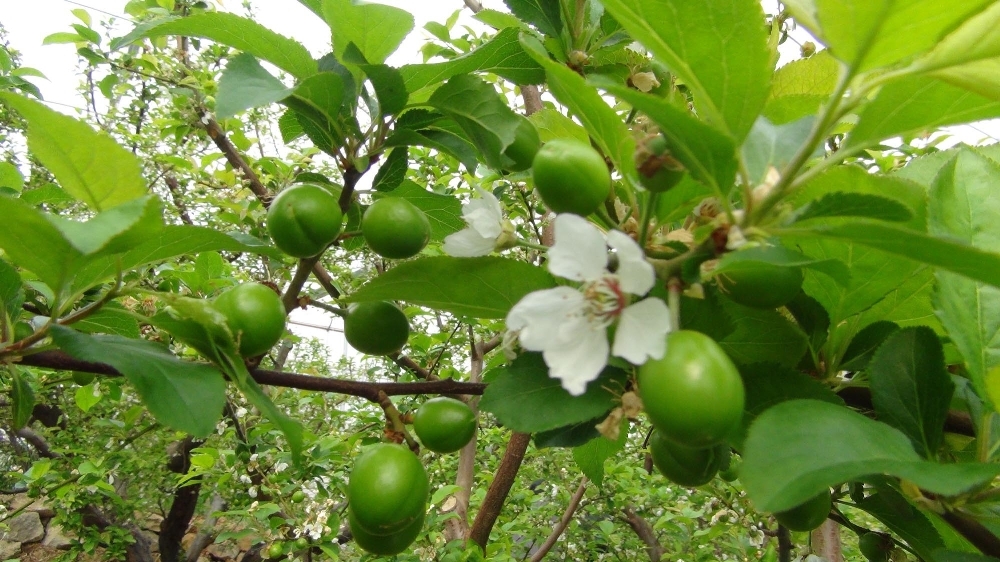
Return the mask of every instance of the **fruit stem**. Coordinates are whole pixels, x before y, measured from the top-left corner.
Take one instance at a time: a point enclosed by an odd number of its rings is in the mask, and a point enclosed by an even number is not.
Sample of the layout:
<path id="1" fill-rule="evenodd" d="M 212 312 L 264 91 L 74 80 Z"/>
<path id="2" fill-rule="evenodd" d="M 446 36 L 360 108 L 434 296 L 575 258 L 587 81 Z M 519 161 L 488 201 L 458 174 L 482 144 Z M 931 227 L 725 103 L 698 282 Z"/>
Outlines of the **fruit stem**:
<path id="1" fill-rule="evenodd" d="M 537 244 L 520 238 L 517 242 L 517 245 L 526 248 L 539 251 L 546 252 L 550 248 L 541 244 Z"/>
<path id="2" fill-rule="evenodd" d="M 680 330 L 680 299 L 682 284 L 681 280 L 677 277 L 673 277 L 667 282 L 668 290 L 668 305 L 670 312 L 671 330 Z"/>
<path id="3" fill-rule="evenodd" d="M 660 194 L 657 192 L 651 192 L 648 201 L 647 199 L 646 205 L 642 210 L 638 243 L 641 248 L 645 248 L 649 232 L 649 226 L 654 216 L 656 204 Z"/>
<path id="4" fill-rule="evenodd" d="M 400 413 L 389 397 L 384 391 L 380 390 L 378 394 L 378 405 L 382 408 L 388 422 L 393 432 L 399 434 L 406 441 L 407 445 L 415 454 L 419 454 L 420 446 L 407 430 Z"/>

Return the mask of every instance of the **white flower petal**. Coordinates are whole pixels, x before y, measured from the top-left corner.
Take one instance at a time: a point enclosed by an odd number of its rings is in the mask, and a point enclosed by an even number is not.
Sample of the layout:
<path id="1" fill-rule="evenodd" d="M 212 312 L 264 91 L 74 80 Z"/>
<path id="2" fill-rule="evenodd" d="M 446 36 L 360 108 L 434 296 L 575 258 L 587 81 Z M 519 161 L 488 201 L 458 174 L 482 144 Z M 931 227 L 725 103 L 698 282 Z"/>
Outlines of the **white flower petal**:
<path id="1" fill-rule="evenodd" d="M 643 251 L 635 241 L 625 234 L 619 231 L 612 231 L 607 234 L 608 244 L 615 249 L 618 260 L 618 267 L 615 274 L 619 278 L 621 290 L 636 295 L 642 295 L 648 292 L 653 286 L 655 282 L 655 273 L 653 267 L 645 258 Z"/>
<path id="2" fill-rule="evenodd" d="M 548 268 L 554 274 L 574 281 L 588 281 L 600 278 L 606 271 L 608 255 L 606 242 L 604 236 L 599 229 L 584 218 L 571 214 L 559 214 L 554 221 L 554 243 L 548 252 Z"/>
<path id="3" fill-rule="evenodd" d="M 542 351 L 551 347 L 565 346 L 567 342 L 561 338 L 561 327 L 565 324 L 575 322 L 584 309 L 585 299 L 579 291 L 569 287 L 558 287 L 530 293 L 524 297 L 511 309 L 506 318 L 506 325 L 509 330 L 520 331 L 519 340 L 524 348 L 533 351 Z"/>
<path id="4" fill-rule="evenodd" d="M 661 299 L 652 297 L 631 305 L 624 309 L 620 315 L 612 351 L 613 355 L 623 358 L 636 365 L 641 365 L 649 359 L 659 359 L 664 356 L 666 349 L 666 336 L 672 330 L 669 308 Z"/>
<path id="5" fill-rule="evenodd" d="M 606 365 L 608 357 L 608 344 L 605 328 L 598 324 L 591 323 L 581 318 L 576 324 L 573 330 L 574 338 L 571 345 L 545 349 L 543 355 L 546 363 L 549 367 L 549 376 L 560 380 L 562 387 L 574 396 L 579 396 L 586 391 L 587 384 L 597 378 Z"/>
<path id="6" fill-rule="evenodd" d="M 501 224 L 503 219 L 501 207 L 497 198 L 487 191 L 477 187 L 476 191 L 481 197 L 463 205 L 463 219 L 468 223 L 470 227 L 484 237 L 495 239 L 501 234 L 502 228 Z"/>
<path id="7" fill-rule="evenodd" d="M 454 257 L 470 257 L 483 256 L 492 253 L 496 243 L 496 238 L 489 238 L 481 236 L 478 232 L 470 228 L 467 228 L 447 236 L 444 240 L 443 251 L 447 254 Z"/>

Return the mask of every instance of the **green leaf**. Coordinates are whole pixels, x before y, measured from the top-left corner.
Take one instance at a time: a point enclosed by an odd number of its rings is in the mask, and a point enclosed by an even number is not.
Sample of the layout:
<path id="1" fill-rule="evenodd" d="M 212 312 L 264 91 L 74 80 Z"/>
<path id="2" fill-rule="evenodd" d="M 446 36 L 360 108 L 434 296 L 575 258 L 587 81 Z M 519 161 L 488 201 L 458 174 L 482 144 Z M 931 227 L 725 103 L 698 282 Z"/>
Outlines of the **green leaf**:
<path id="1" fill-rule="evenodd" d="M 545 142 L 559 138 L 566 138 L 575 139 L 585 143 L 589 141 L 589 136 L 584 128 L 555 109 L 546 107 L 528 116 L 537 129 L 541 141 Z"/>
<path id="2" fill-rule="evenodd" d="M 839 217 L 863 217 L 890 221 L 907 222 L 913 219 L 914 213 L 901 202 L 874 194 L 858 193 L 831 192 L 795 211 L 790 218 L 788 222 L 799 222 L 816 218 Z"/>
<path id="3" fill-rule="evenodd" d="M 12 429 L 17 430 L 25 426 L 30 420 L 35 402 L 35 394 L 30 384 L 21 373 L 20 369 L 15 366 L 11 365 L 8 370 L 11 376 L 11 386 L 10 390 L 12 419 L 11 421 Z"/>
<path id="4" fill-rule="evenodd" d="M 374 88 L 380 107 L 382 115 L 395 115 L 405 108 L 408 98 L 408 93 L 400 71 L 395 68 L 381 64 L 379 65 L 363 65 L 362 68 Z"/>
<path id="5" fill-rule="evenodd" d="M 462 204 L 454 196 L 439 195 L 421 187 L 413 181 L 406 180 L 396 189 L 392 192 L 391 196 L 404 198 L 415 205 L 424 212 L 431 224 L 431 240 L 442 240 L 446 236 L 465 228 L 465 222 L 462 216 Z"/>
<path id="6" fill-rule="evenodd" d="M 373 181 L 373 190 L 383 192 L 390 192 L 397 188 L 404 180 L 408 167 L 408 149 L 405 147 L 398 147 L 390 151 L 388 156 L 381 165 Z"/>
<path id="7" fill-rule="evenodd" d="M 86 41 L 83 37 L 76 33 L 66 32 L 56 32 L 45 37 L 42 42 L 42 45 L 46 45 L 68 43 L 76 43 Z"/>
<path id="8" fill-rule="evenodd" d="M 807 139 L 811 131 L 815 118 L 811 116 L 804 117 L 796 121 L 780 125 L 773 124 L 766 117 L 760 116 L 754 124 L 741 149 L 752 186 L 762 183 L 771 167 L 780 171 L 788 164 Z M 813 156 L 823 155 L 823 147 L 816 147 Z"/>
<path id="9" fill-rule="evenodd" d="M 24 301 L 24 293 L 22 281 L 17 269 L 4 260 L 0 258 L 0 314 L 6 314 L 7 319 L 12 319 L 16 318 L 20 315 L 22 305 Z M 3 322 L 3 317 L 0 315 L 0 322 Z"/>
<path id="10" fill-rule="evenodd" d="M 132 33 L 118 41 L 112 43 L 112 48 L 118 48 L 143 37 L 151 38 L 172 35 L 179 35 L 208 39 L 240 50 L 271 63 L 299 79 L 307 78 L 317 72 L 317 64 L 307 49 L 300 43 L 277 33 L 254 21 L 234 14 L 223 12 L 208 12 L 181 18 L 166 18 L 141 25 Z"/>
<path id="11" fill-rule="evenodd" d="M 7 162 L 0 162 L 0 188 L 9 188 L 19 192 L 23 189 L 24 183 L 24 178 L 20 171 L 14 164 Z"/>
<path id="12" fill-rule="evenodd" d="M 491 84 L 473 76 L 464 74 L 453 77 L 433 93 L 428 102 L 433 107 L 457 123 L 476 147 L 488 165 L 495 169 L 501 169 L 503 166 L 502 151 L 513 142 L 519 122 L 517 115 L 510 109 L 505 98 L 501 97 Z"/>
<path id="13" fill-rule="evenodd" d="M 402 146 L 422 146 L 434 149 L 454 157 L 471 171 L 475 170 L 478 164 L 478 160 L 475 148 L 464 136 L 453 131 L 443 128 L 434 127 L 417 131 L 406 129 L 396 129 L 393 134 L 385 143 L 385 147 Z M 435 123 L 436 126 L 442 123 Z"/>
<path id="14" fill-rule="evenodd" d="M 850 273 L 844 263 L 835 259 L 816 259 L 780 245 L 769 245 L 765 246 L 757 246 L 726 253 L 718 263 L 717 267 L 712 270 L 712 276 L 724 275 L 729 272 L 758 268 L 758 263 L 765 263 L 782 267 L 794 267 L 811 269 L 825 274 L 841 285 L 846 286 L 850 280 Z"/>
<path id="15" fill-rule="evenodd" d="M 504 0 L 504 3 L 513 14 L 523 21 L 533 25 L 544 34 L 553 37 L 559 37 L 563 27 L 559 2 L 552 0 Z"/>
<path id="16" fill-rule="evenodd" d="M 573 458 L 584 474 L 595 484 L 599 487 L 603 484 L 605 461 L 613 456 L 624 448 L 628 432 L 628 421 L 623 419 L 618 439 L 614 441 L 605 437 L 601 436 L 573 449 Z"/>
<path id="17" fill-rule="evenodd" d="M 508 28 L 516 28 L 529 30 L 528 26 L 516 17 L 509 13 L 490 9 L 484 9 L 474 14 L 473 18 L 497 30 L 502 30 Z"/>
<path id="18" fill-rule="evenodd" d="M 810 229 L 790 229 L 784 232 L 791 235 L 848 241 L 937 267 L 994 286 L 1000 286 L 1000 255 L 947 239 L 934 237 L 886 223 L 863 219 L 855 219 L 836 224 L 814 226 Z"/>
<path id="19" fill-rule="evenodd" d="M 135 388 L 143 402 L 158 421 L 169 427 L 203 438 L 212 433 L 225 405 L 225 382 L 217 370 L 207 365 L 181 361 L 162 346 L 151 342 L 108 335 L 87 336 L 61 326 L 52 326 L 51 331 L 53 339 L 58 346 L 76 359 L 109 364 L 124 375 Z"/>
<path id="20" fill-rule="evenodd" d="M 893 322 L 883 320 L 875 322 L 863 328 L 851 339 L 850 343 L 841 358 L 838 370 L 859 371 L 867 369 L 868 365 L 876 351 L 888 337 L 899 330 L 899 326 Z"/>
<path id="21" fill-rule="evenodd" d="M 525 353 L 509 366 L 497 368 L 491 375 L 492 379 L 479 404 L 480 408 L 495 415 L 499 422 L 514 431 L 529 433 L 553 430 L 564 426 L 594 419 L 607 413 L 616 405 L 617 395 L 624 387 L 628 377 L 624 372 L 614 368 L 606 368 L 599 378 L 589 384 L 585 393 L 580 396 L 573 396 L 563 389 L 558 379 L 550 378 L 548 368 L 539 353 Z"/>
<path id="22" fill-rule="evenodd" d="M 857 503 L 857 507 L 869 513 L 885 525 L 890 530 L 901 538 L 923 558 L 927 560 L 939 560 L 931 557 L 931 552 L 943 547 L 944 543 L 932 523 L 925 514 L 908 502 L 903 496 L 893 489 L 887 486 L 879 486 L 878 491 Z"/>
<path id="23" fill-rule="evenodd" d="M 867 368 L 874 407 L 879 419 L 899 429 L 910 438 L 918 452 L 927 458 L 935 458 L 943 438 L 943 428 L 955 387 L 945 367 L 943 350 L 939 339 L 930 328 L 917 327 L 900 330 L 890 335 L 874 354 Z"/>
<path id="24" fill-rule="evenodd" d="M 767 43 L 767 32 L 763 25 L 764 15 L 759 2 L 749 0 L 603 0 L 604 7 L 627 31 L 670 69 L 694 94 L 695 104 L 701 114 L 721 128 L 726 128 L 738 140 L 743 139 L 757 118 L 767 97 L 773 65 Z"/>
<path id="25" fill-rule="evenodd" d="M 784 243 L 818 259 L 838 259 L 849 267 L 852 282 L 846 288 L 825 276 L 819 276 L 807 273 L 804 285 L 805 292 L 820 302 L 829 312 L 832 326 L 840 327 L 843 320 L 867 310 L 905 283 L 909 282 L 924 268 L 920 264 L 892 256 L 884 252 L 864 247 L 848 241 L 810 238 L 798 238 L 794 240 L 785 239 Z M 804 206 L 829 194 L 841 192 L 868 194 L 896 199 L 913 211 L 913 219 L 905 224 L 912 228 L 924 230 L 926 222 L 926 191 L 921 186 L 895 178 L 872 174 L 857 166 L 840 166 L 832 169 L 804 185 L 790 200 L 795 205 Z M 839 223 L 847 219 L 828 217 L 823 223 Z M 912 294 L 906 293 L 902 298 L 909 298 Z"/>
<path id="26" fill-rule="evenodd" d="M 58 215 L 46 214 L 46 219 L 61 231 L 65 239 L 83 254 L 90 256 L 97 254 L 113 254 L 127 251 L 143 243 L 158 232 L 163 227 L 161 202 L 157 197 L 144 196 L 99 213 L 84 223 L 64 218 Z"/>
<path id="27" fill-rule="evenodd" d="M 360 51 L 368 63 L 381 64 L 395 51 L 414 26 L 414 17 L 404 10 L 386 5 L 370 3 L 356 3 L 351 0 L 323 0 L 323 14 L 332 31 L 335 52 L 339 60 L 344 61 L 344 56 L 349 44 L 353 43 Z"/>
<path id="28" fill-rule="evenodd" d="M 79 267 L 84 258 L 83 254 L 65 239 L 62 233 L 48 219 L 47 215 L 28 206 L 16 199 L 0 196 L 0 216 L 4 217 L 4 227 L 0 229 L 0 248 L 13 263 L 35 274 L 37 278 L 58 293 L 69 280 L 75 269 Z"/>
<path id="29" fill-rule="evenodd" d="M 550 59 L 544 48 L 536 39 L 526 36 L 520 41 L 527 53 L 545 69 L 546 80 L 551 93 L 561 103 L 565 105 L 574 116 L 578 118 L 604 154 L 611 159 L 618 171 L 624 176 L 634 178 L 636 174 L 634 160 L 635 142 L 622 120 L 594 88 L 587 84 L 584 78 L 569 68 Z"/>
<path id="30" fill-rule="evenodd" d="M 874 421 L 845 407 L 814 400 L 793 400 L 778 404 L 761 414 L 751 426 L 744 447 L 740 478 L 752 502 L 761 511 L 778 512 L 790 509 L 834 485 L 872 475 L 883 474 L 907 479 L 924 490 L 947 496 L 958 495 L 993 479 L 1000 471 L 1000 465 L 975 463 L 943 464 L 922 460 L 912 447 L 909 439 L 899 431 L 885 424 Z"/>
<path id="31" fill-rule="evenodd" d="M 818 358 L 819 352 L 829 336 L 830 322 L 829 315 L 819 302 L 802 291 L 784 306 L 792 315 L 801 330 L 805 333 L 813 358 Z"/>
<path id="32" fill-rule="evenodd" d="M 931 559 L 935 562 L 996 562 L 1000 559 L 990 556 L 965 552 L 941 549 L 937 549 L 934 553 Z"/>
<path id="33" fill-rule="evenodd" d="M 884 86 L 872 101 L 862 109 L 856 126 L 849 134 L 845 142 L 845 149 L 854 150 L 866 147 L 888 138 L 905 134 L 932 131 L 943 126 L 971 122 L 1000 116 L 1000 101 L 995 101 L 939 80 L 924 76 L 915 76 L 896 80 Z"/>
<path id="34" fill-rule="evenodd" d="M 349 303 L 378 300 L 400 300 L 434 309 L 477 318 L 504 318 L 513 305 L 529 292 L 555 287 L 555 280 L 545 270 L 520 261 L 496 257 L 456 258 L 442 256 L 419 259 L 402 263 L 364 285 L 344 300 Z"/>
<path id="35" fill-rule="evenodd" d="M 431 64 L 418 64 L 406 65 L 400 68 L 407 90 L 412 93 L 430 85 L 438 83 L 457 75 L 476 72 L 488 72 L 496 74 L 517 84 L 540 84 L 546 79 L 543 70 L 525 51 L 519 41 L 519 29 L 509 28 L 500 31 L 494 38 L 469 53 L 446 62 Z"/>
<path id="36" fill-rule="evenodd" d="M 954 29 L 960 22 L 989 4 L 990 0 L 972 0 L 956 5 L 948 0 L 921 0 L 899 4 L 886 0 L 871 1 L 861 0 L 791 0 L 784 4 L 796 20 L 831 48 L 835 55 L 862 70 L 889 65 L 908 59 L 930 48 L 939 42 L 944 35 Z"/>
<path id="37" fill-rule="evenodd" d="M 837 405 L 843 406 L 844 401 L 826 386 L 809 376 L 790 367 L 768 363 L 757 363 L 744 366 L 740 368 L 746 392 L 744 416 L 741 423 L 740 442 L 745 441 L 747 431 L 755 419 L 769 408 L 783 402 L 798 399 L 809 399 L 822 401 Z"/>
<path id="38" fill-rule="evenodd" d="M 1000 226 L 996 219 L 1000 204 L 995 196 L 996 178 L 1000 176 L 1000 165 L 981 155 L 969 150 L 962 150 L 942 168 L 931 188 L 928 217 L 929 233 L 962 242 L 979 249 L 992 252 L 991 257 L 1000 251 Z M 937 288 L 934 294 L 934 303 L 938 317 L 963 358 L 974 386 L 984 400 L 988 397 L 984 382 L 987 372 L 1000 364 L 1000 343 L 997 338 L 1000 328 L 1000 290 L 985 279 L 974 280 L 948 271 L 936 271 Z M 985 272 L 990 266 L 984 262 L 976 265 Z"/>
<path id="39" fill-rule="evenodd" d="M 139 323 L 131 313 L 115 303 L 108 303 L 99 310 L 72 325 L 74 329 L 86 333 L 101 333 L 115 335 L 133 339 L 140 339 Z"/>
<path id="40" fill-rule="evenodd" d="M 913 64 L 912 68 L 918 72 L 925 72 L 996 100 L 1000 98 L 1000 79 L 991 71 L 996 69 L 1000 55 L 1000 34 L 996 31 L 1000 23 L 1000 6 L 987 0 L 975 0 L 968 6 L 963 6 L 963 15 L 971 13 L 975 9 L 986 6 L 983 10 L 969 18 L 939 42 L 934 47 L 927 55 Z"/>
<path id="41" fill-rule="evenodd" d="M 81 411 L 87 412 L 100 402 L 103 397 L 96 382 L 89 385 L 79 387 L 74 394 L 74 401 Z"/>
<path id="42" fill-rule="evenodd" d="M 317 147 L 328 153 L 333 153 L 342 145 L 344 134 L 338 121 L 344 101 L 344 84 L 340 76 L 333 72 L 321 72 L 301 81 L 296 87 L 291 95 L 282 100 L 284 104 L 295 110 L 297 121 Z"/>
<path id="43" fill-rule="evenodd" d="M 604 418 L 596 418 L 591 420 L 576 423 L 552 430 L 536 433 L 533 437 L 534 446 L 539 449 L 551 447 L 577 447 L 590 441 L 600 435 L 596 427 Z"/>
<path id="44" fill-rule="evenodd" d="M 807 349 L 806 336 L 798 327 L 775 310 L 762 310 L 749 308 L 720 298 L 723 308 L 732 320 L 736 329 L 718 343 L 738 366 L 763 362 L 771 362 L 788 366 L 797 365 Z"/>
<path id="45" fill-rule="evenodd" d="M 834 92 L 841 67 L 839 62 L 830 55 L 829 51 L 824 50 L 808 58 L 793 61 L 783 66 L 776 71 L 773 78 L 770 92 L 763 113 L 772 123 L 779 124 L 788 123 L 812 115 L 818 114 L 820 107 Z"/>
<path id="46" fill-rule="evenodd" d="M 9 93 L 0 92 L 0 98 L 24 117 L 28 124 L 28 148 L 57 179 L 65 191 L 95 210 L 100 211 L 145 195 L 147 191 L 138 159 L 104 133 L 95 131 L 85 123 L 50 109 L 38 102 Z"/>
<path id="47" fill-rule="evenodd" d="M 292 91 L 260 65 L 256 58 L 249 54 L 243 53 L 231 59 L 222 73 L 219 83 L 216 98 L 216 113 L 219 118 L 228 118 L 248 109 L 270 105 L 287 97 Z"/>
<path id="48" fill-rule="evenodd" d="M 23 191 L 19 199 L 23 202 L 29 205 L 34 206 L 45 204 L 70 204 L 75 202 L 74 198 L 57 185 L 53 183 L 49 183 L 40 187 Z"/>
<path id="49" fill-rule="evenodd" d="M 698 120 L 666 100 L 652 95 L 642 93 L 605 80 L 593 81 L 604 89 L 628 102 L 645 113 L 659 125 L 661 132 L 667 140 L 670 151 L 690 172 L 693 177 L 720 194 L 727 193 L 733 184 L 737 166 L 735 143 L 730 136 Z"/>
<path id="50" fill-rule="evenodd" d="M 275 248 L 261 244 L 251 245 L 247 239 L 241 240 L 212 228 L 186 225 L 170 225 L 161 229 L 138 246 L 118 256 L 101 256 L 89 262 L 79 270 L 73 280 L 75 289 L 83 290 L 101 281 L 113 277 L 120 267 L 123 272 L 145 265 L 158 262 L 181 255 L 193 255 L 207 251 L 249 252 L 263 255 L 279 260 L 284 258 L 284 254 Z M 3 229 L 0 229 L 0 247 L 3 247 Z M 2 210 L 3 198 L 0 198 L 0 210 Z M 77 250 L 70 248 L 73 253 Z"/>

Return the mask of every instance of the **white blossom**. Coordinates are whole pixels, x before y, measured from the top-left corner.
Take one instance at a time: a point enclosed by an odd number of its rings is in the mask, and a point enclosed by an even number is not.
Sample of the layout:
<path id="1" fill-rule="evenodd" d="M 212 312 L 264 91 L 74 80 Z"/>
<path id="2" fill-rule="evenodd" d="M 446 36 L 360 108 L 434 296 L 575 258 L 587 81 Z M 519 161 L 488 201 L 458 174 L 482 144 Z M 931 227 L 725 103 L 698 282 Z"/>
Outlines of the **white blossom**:
<path id="1" fill-rule="evenodd" d="M 473 199 L 463 205 L 462 214 L 468 227 L 444 238 L 443 252 L 455 257 L 472 257 L 488 255 L 500 246 L 506 245 L 513 234 L 513 225 L 504 219 L 499 201 L 492 193 L 477 187 L 479 198 Z"/>
<path id="2" fill-rule="evenodd" d="M 614 231 L 604 234 L 587 220 L 573 214 L 561 214 L 554 221 L 555 242 L 548 252 L 548 268 L 553 274 L 582 284 L 579 289 L 563 286 L 529 293 L 513 307 L 506 318 L 507 329 L 517 333 L 521 346 L 530 351 L 542 351 L 550 377 L 559 379 L 564 389 L 574 395 L 582 395 L 589 382 L 597 378 L 607 364 L 609 353 L 639 366 L 650 358 L 661 359 L 666 351 L 666 335 L 671 329 L 669 310 L 663 300 L 653 297 L 631 304 L 632 296 L 643 296 L 655 284 L 655 274 L 638 244 L 622 232 Z M 617 264 L 614 273 L 608 270 L 608 246 L 616 252 Z M 617 320 L 618 324 L 613 343 L 609 346 L 606 329 Z"/>

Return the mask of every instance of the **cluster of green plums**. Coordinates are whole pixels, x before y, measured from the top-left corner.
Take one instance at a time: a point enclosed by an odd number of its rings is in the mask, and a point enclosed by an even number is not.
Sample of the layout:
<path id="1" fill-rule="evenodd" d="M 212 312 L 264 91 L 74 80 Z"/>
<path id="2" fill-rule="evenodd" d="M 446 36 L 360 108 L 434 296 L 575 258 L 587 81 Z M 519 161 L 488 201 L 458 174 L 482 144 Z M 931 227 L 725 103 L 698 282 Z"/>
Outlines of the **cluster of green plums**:
<path id="1" fill-rule="evenodd" d="M 358 456 L 349 477 L 348 488 L 348 521 L 356 544 L 370 553 L 380 555 L 395 555 L 407 549 L 420 533 L 423 525 L 429 488 L 428 476 L 418 457 L 403 445 L 383 443 L 370 446 Z M 476 429 L 475 415 L 465 403 L 452 398 L 439 397 L 424 402 L 413 415 L 413 428 L 422 444 L 428 449 L 440 453 L 450 453 L 459 450 L 472 440 Z"/>

